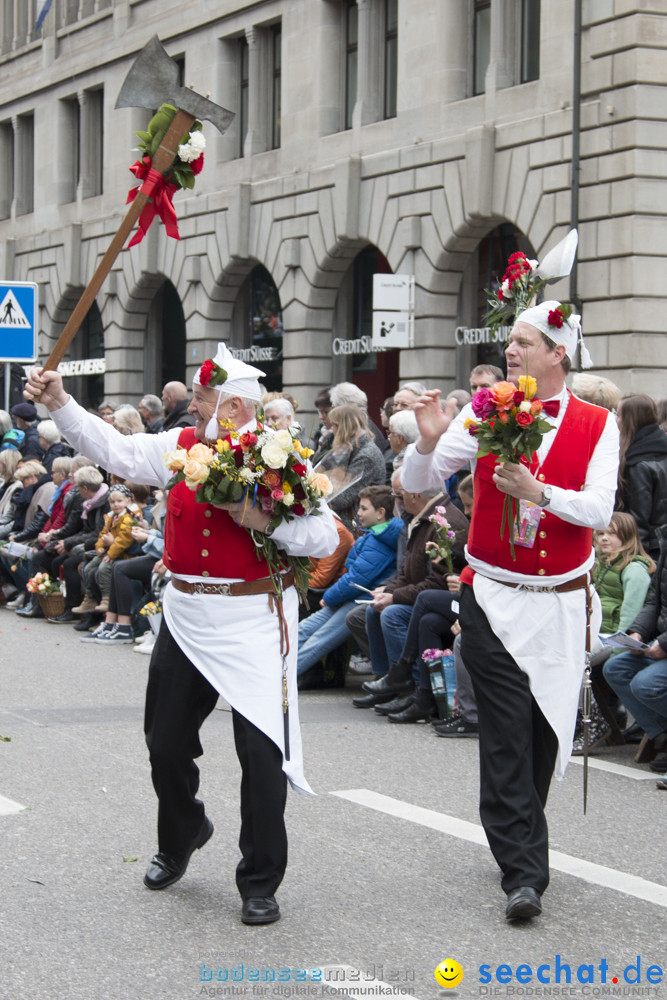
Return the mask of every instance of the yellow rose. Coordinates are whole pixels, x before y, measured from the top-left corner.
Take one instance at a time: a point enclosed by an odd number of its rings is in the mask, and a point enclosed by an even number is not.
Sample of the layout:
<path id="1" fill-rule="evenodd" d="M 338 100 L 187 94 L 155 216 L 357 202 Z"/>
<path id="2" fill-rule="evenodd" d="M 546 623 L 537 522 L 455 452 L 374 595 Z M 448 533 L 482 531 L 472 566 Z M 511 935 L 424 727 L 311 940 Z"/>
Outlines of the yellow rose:
<path id="1" fill-rule="evenodd" d="M 531 399 L 536 394 L 537 388 L 536 380 L 532 376 L 526 375 L 521 375 L 518 380 L 518 389 L 523 392 L 526 399 Z"/>
<path id="2" fill-rule="evenodd" d="M 203 483 L 208 479 L 209 473 L 209 467 L 207 463 L 198 461 L 188 457 L 183 467 L 183 470 L 187 484 L 190 489 L 196 489 L 197 486 Z"/>
<path id="3" fill-rule="evenodd" d="M 306 447 L 302 447 L 300 451 L 300 455 L 305 459 L 310 458 L 314 453 L 313 449 Z"/>
<path id="4" fill-rule="evenodd" d="M 220 439 L 216 443 L 216 449 L 219 454 L 221 454 L 229 451 L 231 447 L 229 441 Z"/>
<path id="5" fill-rule="evenodd" d="M 468 417 L 464 422 L 464 429 L 468 431 L 470 427 L 478 426 L 478 422 L 472 418 Z"/>
<path id="6" fill-rule="evenodd" d="M 202 443 L 197 443 L 190 448 L 188 452 L 188 457 L 198 462 L 205 463 L 209 465 L 213 459 L 215 454 L 213 450 Z"/>
<path id="7" fill-rule="evenodd" d="M 167 453 L 162 457 L 168 469 L 172 471 L 178 471 L 182 470 L 188 453 L 182 447 Z"/>
<path id="8" fill-rule="evenodd" d="M 282 489 L 284 494 L 291 494 L 292 492 L 292 488 L 290 484 L 286 481 L 285 480 L 282 484 Z"/>

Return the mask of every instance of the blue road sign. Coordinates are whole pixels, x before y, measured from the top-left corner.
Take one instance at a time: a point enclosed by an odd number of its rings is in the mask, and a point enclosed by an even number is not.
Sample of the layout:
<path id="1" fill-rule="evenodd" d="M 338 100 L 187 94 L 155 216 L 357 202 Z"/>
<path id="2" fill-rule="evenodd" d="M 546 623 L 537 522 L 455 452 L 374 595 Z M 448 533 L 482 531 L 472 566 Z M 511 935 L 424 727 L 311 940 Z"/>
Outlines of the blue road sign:
<path id="1" fill-rule="evenodd" d="M 0 362 L 29 362 L 37 359 L 37 284 L 30 282 L 0 282 Z"/>

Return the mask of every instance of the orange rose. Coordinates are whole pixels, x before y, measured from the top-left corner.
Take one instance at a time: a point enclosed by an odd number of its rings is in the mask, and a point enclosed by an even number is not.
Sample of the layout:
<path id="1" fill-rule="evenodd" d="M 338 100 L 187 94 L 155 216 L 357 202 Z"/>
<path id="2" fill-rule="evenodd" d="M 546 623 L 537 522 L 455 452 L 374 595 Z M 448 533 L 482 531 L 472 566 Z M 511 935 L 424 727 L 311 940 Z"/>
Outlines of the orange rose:
<path id="1" fill-rule="evenodd" d="M 514 404 L 515 387 L 509 382 L 504 381 L 494 384 L 489 390 L 496 409 L 501 411 L 510 409 Z"/>
<path id="2" fill-rule="evenodd" d="M 508 415 L 507 413 L 503 411 L 499 411 L 498 414 L 498 421 L 504 424 L 507 424 L 509 420 Z"/>

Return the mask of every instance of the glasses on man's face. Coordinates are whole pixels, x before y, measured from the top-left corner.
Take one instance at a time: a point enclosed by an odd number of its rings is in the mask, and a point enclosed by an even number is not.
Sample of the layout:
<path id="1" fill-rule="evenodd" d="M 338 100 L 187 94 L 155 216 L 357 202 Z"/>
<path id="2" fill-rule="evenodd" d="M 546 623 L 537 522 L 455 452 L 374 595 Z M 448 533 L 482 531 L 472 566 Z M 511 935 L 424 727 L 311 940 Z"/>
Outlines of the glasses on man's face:
<path id="1" fill-rule="evenodd" d="M 391 496 L 396 499 L 401 500 L 402 500 L 404 495 L 402 492 L 398 493 L 392 491 Z"/>

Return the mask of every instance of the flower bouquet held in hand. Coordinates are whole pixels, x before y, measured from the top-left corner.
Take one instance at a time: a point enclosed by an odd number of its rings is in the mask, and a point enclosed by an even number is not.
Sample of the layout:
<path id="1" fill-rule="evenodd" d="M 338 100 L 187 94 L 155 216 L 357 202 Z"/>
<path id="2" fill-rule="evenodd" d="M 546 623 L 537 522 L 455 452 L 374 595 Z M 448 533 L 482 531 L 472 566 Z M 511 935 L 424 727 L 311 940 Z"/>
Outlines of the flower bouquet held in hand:
<path id="1" fill-rule="evenodd" d="M 570 274 L 578 242 L 577 230 L 571 230 L 563 240 L 546 255 L 541 263 L 528 257 L 519 250 L 509 257 L 507 267 L 502 277 L 498 288 L 487 292 L 488 311 L 484 317 L 484 321 L 493 331 L 502 326 L 511 326 L 518 315 L 536 301 L 538 295 L 547 284 Z"/>
<path id="2" fill-rule="evenodd" d="M 428 668 L 432 691 L 437 704 L 439 719 L 445 719 L 451 718 L 457 708 L 455 659 L 451 649 L 426 649 L 421 654 L 421 659 Z"/>
<path id="3" fill-rule="evenodd" d="M 327 477 L 310 469 L 306 463 L 313 451 L 303 446 L 290 430 L 277 430 L 258 424 L 255 430 L 239 434 L 232 424 L 225 426 L 227 437 L 219 439 L 213 449 L 199 442 L 187 450 L 180 447 L 164 456 L 165 464 L 175 474 L 166 486 L 167 490 L 182 480 L 196 493 L 196 501 L 220 506 L 239 503 L 259 505 L 262 511 L 271 515 L 272 528 L 306 514 L 319 514 L 319 501 L 331 494 L 331 485 Z M 276 593 L 280 595 L 280 572 L 289 568 L 293 571 L 297 588 L 304 595 L 308 586 L 309 558 L 285 555 L 268 535 L 248 529 L 267 562 Z"/>
<path id="4" fill-rule="evenodd" d="M 453 574 L 452 553 L 453 544 L 457 534 L 451 527 L 445 516 L 446 511 L 444 506 L 436 506 L 433 514 L 427 519 L 436 526 L 436 541 L 426 543 L 427 556 L 431 559 L 444 558 L 449 574 Z"/>
<path id="5" fill-rule="evenodd" d="M 508 382 L 499 382 L 491 387 L 478 390 L 473 397 L 472 406 L 475 418 L 468 418 L 463 426 L 477 439 L 478 447 L 476 458 L 481 458 L 491 454 L 497 456 L 501 462 L 529 465 L 544 435 L 552 431 L 554 427 L 542 416 L 543 404 L 536 397 L 537 387 L 535 379 L 528 375 L 519 377 L 518 388 Z M 515 559 L 515 543 L 528 544 L 520 538 L 520 524 L 516 499 L 509 494 L 505 494 L 499 535 L 503 539 L 507 527 L 512 558 Z"/>

